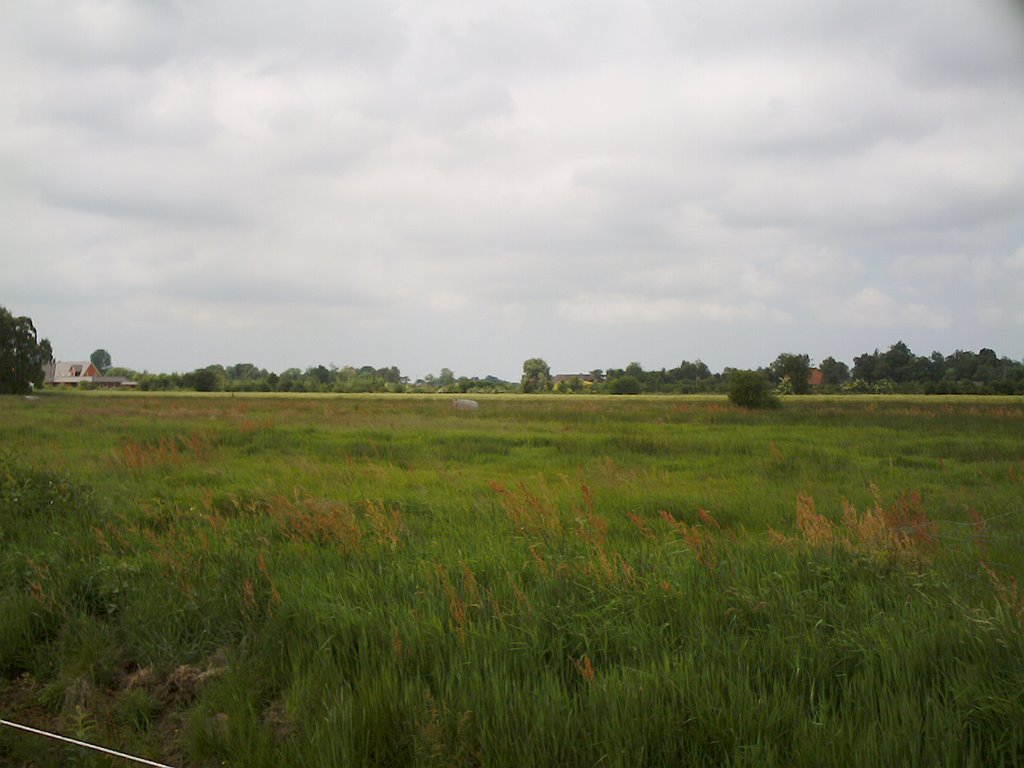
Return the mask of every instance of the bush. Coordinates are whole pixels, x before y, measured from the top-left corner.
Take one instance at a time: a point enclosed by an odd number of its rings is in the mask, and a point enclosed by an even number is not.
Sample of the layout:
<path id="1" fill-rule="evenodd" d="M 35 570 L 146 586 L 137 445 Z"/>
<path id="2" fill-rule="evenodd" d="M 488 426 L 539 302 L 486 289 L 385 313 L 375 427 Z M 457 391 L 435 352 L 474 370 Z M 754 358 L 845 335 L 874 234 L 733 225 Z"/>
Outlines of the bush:
<path id="1" fill-rule="evenodd" d="M 640 394 L 642 390 L 642 383 L 635 377 L 628 374 L 610 381 L 609 390 L 612 394 Z"/>
<path id="2" fill-rule="evenodd" d="M 747 371 L 735 371 L 730 374 L 728 396 L 731 402 L 740 407 L 756 409 L 773 408 L 778 407 L 779 399 L 772 393 L 767 379 L 758 372 L 746 370 Z"/>
<path id="3" fill-rule="evenodd" d="M 224 381 L 222 376 L 218 375 L 218 372 L 211 368 L 197 369 L 193 375 L 193 385 L 195 390 L 199 392 L 206 392 L 223 391 L 224 387 Z"/>

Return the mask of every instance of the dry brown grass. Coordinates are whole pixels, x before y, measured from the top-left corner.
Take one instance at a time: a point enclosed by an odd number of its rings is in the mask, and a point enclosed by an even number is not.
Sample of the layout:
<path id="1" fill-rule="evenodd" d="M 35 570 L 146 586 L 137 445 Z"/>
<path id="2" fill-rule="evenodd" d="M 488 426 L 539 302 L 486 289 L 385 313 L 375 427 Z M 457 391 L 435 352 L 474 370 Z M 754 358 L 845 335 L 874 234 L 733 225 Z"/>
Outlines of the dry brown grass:
<path id="1" fill-rule="evenodd" d="M 874 503 L 862 512 L 844 500 L 841 521 L 837 524 L 818 512 L 813 497 L 806 493 L 797 494 L 796 519 L 799 537 L 790 537 L 769 528 L 769 540 L 778 545 L 789 546 L 801 545 L 817 549 L 839 549 L 851 553 L 868 555 L 878 559 L 896 559 L 908 561 L 928 561 L 940 546 L 934 521 L 930 521 L 924 510 L 920 494 L 916 492 L 904 493 L 887 508 L 882 504 L 878 487 L 872 484 L 871 489 Z"/>
<path id="2" fill-rule="evenodd" d="M 572 661 L 580 677 L 587 683 L 593 683 L 596 678 L 596 672 L 590 659 L 587 654 L 583 654 L 579 659 L 573 658 Z"/>
<path id="3" fill-rule="evenodd" d="M 215 446 L 212 440 L 196 431 L 192 431 L 188 436 L 162 437 L 154 442 L 139 442 L 130 437 L 125 438 L 121 446 L 120 454 L 115 456 L 116 462 L 126 469 L 135 471 L 160 466 L 180 468 L 187 455 L 202 463 L 207 462 L 211 457 Z"/>
<path id="4" fill-rule="evenodd" d="M 516 490 L 509 489 L 501 483 L 492 481 L 489 485 L 500 497 L 503 509 L 518 534 L 542 537 L 559 537 L 563 532 L 562 521 L 555 506 L 550 500 L 528 490 L 523 483 L 519 483 Z"/>
<path id="5" fill-rule="evenodd" d="M 678 520 L 669 512 L 665 510 L 660 510 L 659 515 L 695 554 L 698 562 L 707 569 L 709 573 L 714 573 L 717 569 L 719 558 L 715 535 L 711 529 L 721 531 L 723 527 L 708 513 L 703 509 L 698 512 L 706 525 L 689 525 L 683 521 Z"/>
<path id="6" fill-rule="evenodd" d="M 321 498 L 296 494 L 293 498 L 275 496 L 268 500 L 265 511 L 274 522 L 282 536 L 291 542 L 306 542 L 337 547 L 344 554 L 359 549 L 364 535 L 354 511 L 349 505 Z"/>

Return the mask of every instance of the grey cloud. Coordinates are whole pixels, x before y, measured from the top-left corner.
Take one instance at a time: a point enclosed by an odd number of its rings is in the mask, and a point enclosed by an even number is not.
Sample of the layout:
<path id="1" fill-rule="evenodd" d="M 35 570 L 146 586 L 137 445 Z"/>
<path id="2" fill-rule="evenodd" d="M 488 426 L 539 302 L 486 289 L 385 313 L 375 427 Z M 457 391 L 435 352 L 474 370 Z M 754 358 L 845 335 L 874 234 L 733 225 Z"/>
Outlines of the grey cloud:
<path id="1" fill-rule="evenodd" d="M 257 312 L 269 305 L 284 307 L 303 306 L 308 309 L 312 307 L 366 307 L 371 303 L 366 295 L 352 289 L 341 280 L 321 281 L 311 276 L 305 279 L 297 275 L 278 274 L 272 275 L 247 275 L 242 269 L 236 274 L 210 274 L 208 270 L 198 269 L 192 274 L 186 274 L 163 280 L 152 289 L 151 296 L 165 300 L 179 299 L 190 301 L 222 303 L 228 305 L 245 305 Z M 226 271 L 236 272 L 231 264 Z"/>
<path id="2" fill-rule="evenodd" d="M 497 8 L 455 2 L 255 3 L 123 2 L 95 5 L 22 4 L 5 10 L 0 32 L 0 201 L 18 214 L 0 225 L 0 253 L 19 254 L 45 282 L 3 264 L 14 297 L 56 312 L 44 295 L 91 298 L 133 320 L 99 329 L 130 346 L 153 329 L 177 324 L 200 337 L 204 356 L 183 369 L 244 349 L 259 352 L 260 339 L 304 339 L 290 351 L 308 363 L 381 355 L 380 364 L 463 365 L 507 373 L 534 353 L 600 365 L 701 357 L 715 364 L 763 364 L 763 348 L 856 353 L 903 337 L 917 349 L 981 343 L 1020 356 L 1018 269 L 1020 200 L 1024 197 L 1024 99 L 1019 90 L 1019 31 L 988 5 L 957 0 L 939 10 L 918 0 L 723 2 L 525 2 Z M 78 333 L 62 313 L 50 337 Z"/>
<path id="3" fill-rule="evenodd" d="M 407 36 L 391 2 L 372 0 L 354 0 L 344 3 L 310 0 L 287 4 L 233 0 L 232 2 L 203 5 L 199 13 L 189 15 L 188 31 L 197 49 L 205 55 L 230 53 L 263 58 L 286 65 L 320 60 L 358 66 L 373 70 L 389 67 L 406 48 Z"/>
<path id="4" fill-rule="evenodd" d="M 408 124 L 430 133 L 450 138 L 452 142 L 460 142 L 459 133 L 479 121 L 511 115 L 512 103 L 508 89 L 499 83 L 472 77 L 467 77 L 456 82 L 434 87 L 426 87 L 421 83 L 396 84 L 368 97 L 361 105 L 368 117 L 400 124 Z"/>
<path id="5" fill-rule="evenodd" d="M 0 33 L 0 39 L 4 39 L 16 49 L 26 49 L 41 61 L 73 71 L 105 67 L 152 68 L 167 60 L 172 54 L 179 42 L 177 17 L 169 4 L 156 3 L 114 2 L 101 4 L 83 3 L 61 3 L 40 1 L 12 6 L 5 25 L 11 34 Z"/>
<path id="6" fill-rule="evenodd" d="M 204 228 L 242 227 L 249 218 L 229 203 L 214 203 L 209 200 L 188 200 L 168 198 L 156 192 L 137 197 L 113 194 L 105 190 L 57 190 L 43 193 L 42 199 L 51 205 L 76 211 L 119 219 L 139 219 L 160 223 L 167 226 L 186 226 Z"/>
<path id="7" fill-rule="evenodd" d="M 950 89 L 978 84 L 1007 87 L 1016 90 L 1024 73 L 1024 48 L 1020 44 L 1024 29 L 1024 15 L 1007 0 L 986 0 L 979 4 L 960 0 L 940 6 L 927 5 L 906 27 L 911 34 L 902 49 L 901 65 L 913 82 L 928 88 Z"/>
<path id="8" fill-rule="evenodd" d="M 38 2 L 20 5 L 13 13 L 12 25 L 21 31 L 19 47 L 27 48 L 41 59 L 71 69 L 115 67 L 150 70 L 166 63 L 186 58 L 235 56 L 253 58 L 268 67 L 287 66 L 312 59 L 370 68 L 388 67 L 404 49 L 406 35 L 388 2 L 327 3 L 310 0 L 283 5 L 270 2 L 224 2 L 205 4 L 172 1 L 146 3 L 124 0 L 102 4 Z"/>

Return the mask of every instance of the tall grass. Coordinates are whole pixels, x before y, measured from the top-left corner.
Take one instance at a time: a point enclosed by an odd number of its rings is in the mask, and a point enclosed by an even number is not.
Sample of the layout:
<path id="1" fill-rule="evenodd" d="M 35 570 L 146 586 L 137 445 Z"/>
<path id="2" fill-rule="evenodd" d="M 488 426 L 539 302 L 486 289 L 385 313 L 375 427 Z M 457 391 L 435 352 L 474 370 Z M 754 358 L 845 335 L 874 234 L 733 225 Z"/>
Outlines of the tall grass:
<path id="1" fill-rule="evenodd" d="M 1024 634 L 1021 406 L 1020 400 L 805 399 L 766 414 L 747 413 L 716 399 L 483 398 L 476 414 L 452 414 L 446 399 L 421 397 L 208 398 L 62 394 L 6 403 L 0 419 L 0 700 L 6 715 L 179 765 L 1017 765 L 1024 761 Z M 0 761 L 37 766 L 93 759 L 13 732 L 0 732 Z"/>

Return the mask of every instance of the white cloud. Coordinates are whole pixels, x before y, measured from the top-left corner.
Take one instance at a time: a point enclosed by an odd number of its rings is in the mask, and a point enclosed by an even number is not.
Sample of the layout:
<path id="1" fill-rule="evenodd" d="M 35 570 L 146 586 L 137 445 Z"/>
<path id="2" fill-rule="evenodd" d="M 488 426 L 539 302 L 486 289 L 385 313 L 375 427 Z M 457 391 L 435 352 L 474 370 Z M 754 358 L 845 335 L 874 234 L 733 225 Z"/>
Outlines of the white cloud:
<path id="1" fill-rule="evenodd" d="M 901 302 L 876 287 L 868 287 L 848 295 L 831 297 L 827 300 L 816 300 L 812 302 L 823 321 L 833 324 L 849 326 L 855 328 L 888 328 L 898 335 L 905 328 L 920 328 L 939 330 L 949 327 L 951 319 L 947 313 L 922 304 Z"/>
<path id="2" fill-rule="evenodd" d="M 1014 311 L 1009 311 L 1000 307 L 989 306 L 981 308 L 978 313 L 979 321 L 985 325 L 992 327 L 997 327 L 1009 325 L 1013 325 L 1024 326 L 1024 311 L 1020 310 Z"/>
<path id="3" fill-rule="evenodd" d="M 585 294 L 558 302 L 559 316 L 574 322 L 596 324 L 659 324 L 684 319 L 713 323 L 759 320 L 784 321 L 790 319 L 786 312 L 758 303 L 740 305 L 721 302 L 679 299 L 651 298 L 613 293 L 609 294 Z"/>
<path id="4" fill-rule="evenodd" d="M 1010 256 L 1006 257 L 1002 262 L 1004 267 L 1011 271 L 1020 272 L 1024 272 L 1024 245 L 1022 245 Z"/>

